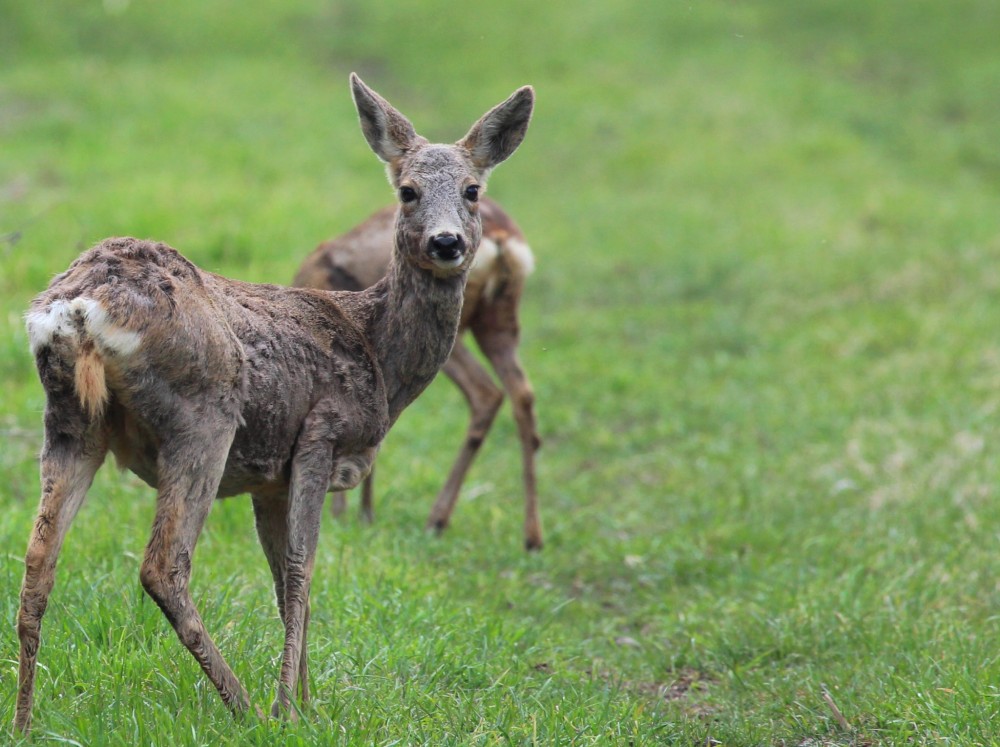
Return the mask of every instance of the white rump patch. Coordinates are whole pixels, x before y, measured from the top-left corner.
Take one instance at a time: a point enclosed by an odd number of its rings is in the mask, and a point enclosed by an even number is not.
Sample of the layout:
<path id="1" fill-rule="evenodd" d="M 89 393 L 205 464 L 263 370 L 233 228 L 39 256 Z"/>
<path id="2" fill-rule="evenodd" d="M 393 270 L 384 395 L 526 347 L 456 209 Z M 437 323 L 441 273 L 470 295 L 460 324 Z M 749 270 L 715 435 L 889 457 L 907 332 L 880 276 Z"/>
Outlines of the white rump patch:
<path id="1" fill-rule="evenodd" d="M 99 346 L 103 351 L 122 356 L 128 356 L 134 353 L 140 346 L 141 338 L 139 334 L 116 325 L 109 319 L 103 307 L 97 302 L 90 299 L 76 299 L 86 301 L 88 305 L 85 314 L 85 327 L 88 333 L 97 341 Z"/>
<path id="2" fill-rule="evenodd" d="M 96 300 L 86 297 L 78 297 L 71 301 L 57 300 L 46 309 L 29 312 L 25 317 L 31 351 L 33 355 L 42 347 L 51 342 L 54 337 L 71 337 L 77 334 L 76 319 L 82 316 L 84 330 L 97 344 L 101 352 L 122 356 L 132 355 L 138 348 L 142 340 L 139 334 L 116 325 L 110 320 L 104 308 Z"/>
<path id="3" fill-rule="evenodd" d="M 470 285 L 478 284 L 482 289 L 483 298 L 492 300 L 504 279 L 516 278 L 523 281 L 534 269 L 534 257 L 528 245 L 517 238 L 506 238 L 500 243 L 488 238 L 483 238 L 475 257 L 469 276 Z"/>
<path id="4" fill-rule="evenodd" d="M 31 352 L 34 356 L 40 348 L 47 344 L 56 336 L 66 336 L 72 333 L 74 328 L 71 320 L 72 314 L 69 303 L 61 299 L 52 303 L 48 309 L 43 311 L 38 310 L 29 312 L 25 318 Z"/>
<path id="5" fill-rule="evenodd" d="M 509 238 L 504 243 L 504 257 L 509 267 L 522 278 L 526 277 L 532 273 L 535 266 L 535 262 L 533 254 L 527 243 L 515 238 Z"/>
<path id="6" fill-rule="evenodd" d="M 469 280 L 472 282 L 485 281 L 493 270 L 493 266 L 499 253 L 499 247 L 495 241 L 487 238 L 483 238 L 480 243 L 473 260 L 469 273 Z"/>

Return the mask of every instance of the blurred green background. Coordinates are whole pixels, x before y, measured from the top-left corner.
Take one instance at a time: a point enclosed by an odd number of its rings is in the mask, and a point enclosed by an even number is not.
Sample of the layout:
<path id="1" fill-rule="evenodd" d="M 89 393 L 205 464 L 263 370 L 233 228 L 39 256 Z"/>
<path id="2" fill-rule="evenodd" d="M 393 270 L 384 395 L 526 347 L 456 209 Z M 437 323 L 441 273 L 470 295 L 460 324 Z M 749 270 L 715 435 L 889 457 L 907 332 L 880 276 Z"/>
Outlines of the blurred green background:
<path id="1" fill-rule="evenodd" d="M 376 525 L 327 521 L 321 540 L 311 626 L 314 699 L 300 725 L 234 724 L 136 580 L 152 513 L 153 493 L 133 478 L 104 470 L 67 541 L 44 631 L 36 717 L 37 739 L 84 744 L 724 744 L 728 745 L 997 744 L 998 468 L 1000 392 L 1000 95 L 1000 5 L 995 0 L 554 2 L 172 2 L 0 2 L 0 536 L 4 537 L 2 619 L 14 622 L 24 547 L 36 503 L 42 400 L 20 318 L 30 299 L 83 249 L 112 234 L 165 240 L 204 268 L 251 281 L 288 282 L 305 253 L 393 198 L 382 169 L 361 137 L 346 80 L 353 69 L 434 140 L 457 140 L 480 114 L 526 82 L 537 88 L 536 114 L 523 147 L 491 177 L 490 191 L 523 226 L 538 260 L 524 300 L 522 355 L 535 387 L 543 441 L 538 472 L 547 549 L 532 557 L 520 550 L 521 490 L 515 429 L 505 408 L 474 469 L 447 535 L 427 538 L 421 525 L 460 441 L 467 413 L 454 387 L 439 381 L 404 415 L 382 449 Z M 281 633 L 245 499 L 217 504 L 199 547 L 192 587 L 207 623 L 257 703 L 273 697 Z M 12 624 L 0 626 L 0 701 L 12 716 L 17 644 Z M 821 695 L 825 685 L 851 725 L 846 730 Z"/>

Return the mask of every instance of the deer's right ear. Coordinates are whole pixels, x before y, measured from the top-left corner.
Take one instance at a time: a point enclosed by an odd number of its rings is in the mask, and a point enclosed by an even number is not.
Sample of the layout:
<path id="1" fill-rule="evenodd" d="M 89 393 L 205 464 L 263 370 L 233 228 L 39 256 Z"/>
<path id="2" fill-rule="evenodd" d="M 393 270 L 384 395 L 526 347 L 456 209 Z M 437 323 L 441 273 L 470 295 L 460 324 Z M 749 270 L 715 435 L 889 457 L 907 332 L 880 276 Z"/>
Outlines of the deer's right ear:
<path id="1" fill-rule="evenodd" d="M 416 143 L 421 140 L 408 120 L 382 97 L 366 85 L 355 73 L 351 73 L 350 79 L 353 97 L 359 116 L 363 133 L 371 148 L 382 161 L 390 163 L 402 156 Z"/>

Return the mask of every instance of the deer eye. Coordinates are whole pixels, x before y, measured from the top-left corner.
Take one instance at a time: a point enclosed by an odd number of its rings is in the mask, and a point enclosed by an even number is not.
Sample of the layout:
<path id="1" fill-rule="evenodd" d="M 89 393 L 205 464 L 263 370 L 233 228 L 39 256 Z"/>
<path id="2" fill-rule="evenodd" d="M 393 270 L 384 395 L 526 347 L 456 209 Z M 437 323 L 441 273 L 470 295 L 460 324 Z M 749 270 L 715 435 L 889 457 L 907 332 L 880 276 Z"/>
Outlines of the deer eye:
<path id="1" fill-rule="evenodd" d="M 471 202 L 477 202 L 479 198 L 480 185 L 470 185 L 465 188 L 464 193 L 465 199 Z"/>
<path id="2" fill-rule="evenodd" d="M 399 197 L 401 202 L 406 203 L 410 203 L 417 199 L 417 194 L 416 190 L 408 186 L 404 186 L 399 189 Z"/>

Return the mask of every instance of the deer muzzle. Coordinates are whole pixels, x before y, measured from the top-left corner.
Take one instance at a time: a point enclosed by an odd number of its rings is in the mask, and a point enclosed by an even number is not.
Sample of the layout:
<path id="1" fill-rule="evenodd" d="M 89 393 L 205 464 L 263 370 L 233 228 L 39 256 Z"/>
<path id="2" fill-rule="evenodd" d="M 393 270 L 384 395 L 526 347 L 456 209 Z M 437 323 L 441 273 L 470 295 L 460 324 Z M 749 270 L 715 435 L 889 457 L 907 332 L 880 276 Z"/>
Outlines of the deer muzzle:
<path id="1" fill-rule="evenodd" d="M 466 251 L 466 242 L 462 236 L 451 233 L 441 233 L 432 237 L 428 243 L 428 253 L 434 263 L 443 268 L 455 268 L 463 262 Z"/>

